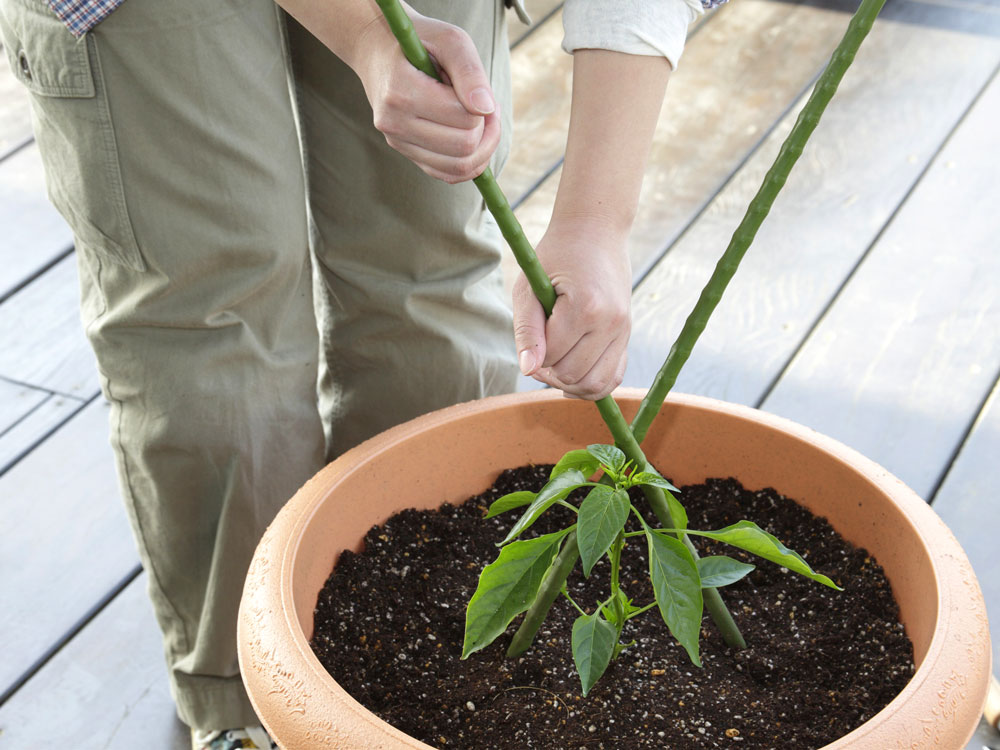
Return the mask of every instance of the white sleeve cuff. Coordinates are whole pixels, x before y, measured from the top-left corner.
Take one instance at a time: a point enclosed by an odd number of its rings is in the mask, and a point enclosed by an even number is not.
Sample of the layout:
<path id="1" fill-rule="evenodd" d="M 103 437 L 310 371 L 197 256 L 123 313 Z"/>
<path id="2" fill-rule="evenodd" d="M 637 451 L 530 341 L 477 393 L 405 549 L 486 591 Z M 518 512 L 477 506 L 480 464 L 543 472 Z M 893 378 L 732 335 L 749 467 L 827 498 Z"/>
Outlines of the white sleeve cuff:
<path id="1" fill-rule="evenodd" d="M 672 67 L 676 68 L 685 44 L 688 26 L 703 10 L 701 0 L 566 0 L 563 13 L 564 37 L 562 46 L 565 51 L 571 53 L 578 49 L 603 49 L 638 55 L 667 57 Z"/>

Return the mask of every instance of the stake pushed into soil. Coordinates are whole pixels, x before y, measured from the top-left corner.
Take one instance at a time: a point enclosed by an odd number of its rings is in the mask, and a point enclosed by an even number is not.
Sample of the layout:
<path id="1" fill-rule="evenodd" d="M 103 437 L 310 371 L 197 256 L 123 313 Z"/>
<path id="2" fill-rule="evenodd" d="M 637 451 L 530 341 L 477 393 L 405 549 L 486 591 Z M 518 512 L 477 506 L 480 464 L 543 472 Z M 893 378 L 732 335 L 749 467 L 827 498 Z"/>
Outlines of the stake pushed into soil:
<path id="1" fill-rule="evenodd" d="M 511 249 L 518 263 L 547 315 L 551 314 L 556 298 L 554 289 L 489 166 L 481 175 L 473 180 Z M 422 72 L 440 81 L 440 76 L 407 15 L 398 0 L 376 0 L 407 60 Z M 609 396 L 595 402 L 617 445 L 637 467 L 646 468 L 648 462 L 614 399 Z M 561 571 L 572 569 L 572 565 L 566 564 L 548 573 L 562 575 L 561 582 L 545 580 L 542 591 L 556 592 L 547 603 L 540 596 L 529 609 L 514 641 L 520 650 L 509 654 L 513 656 L 528 648 L 566 578 Z M 737 648 L 746 648 L 746 643 L 716 589 L 710 588 L 703 591 L 705 606 L 727 644 Z M 654 513 L 663 525 L 669 528 L 677 528 L 681 525 L 672 517 L 662 490 L 649 486 L 644 491 Z M 684 535 L 683 541 L 697 561 L 698 555 L 692 542 Z"/>

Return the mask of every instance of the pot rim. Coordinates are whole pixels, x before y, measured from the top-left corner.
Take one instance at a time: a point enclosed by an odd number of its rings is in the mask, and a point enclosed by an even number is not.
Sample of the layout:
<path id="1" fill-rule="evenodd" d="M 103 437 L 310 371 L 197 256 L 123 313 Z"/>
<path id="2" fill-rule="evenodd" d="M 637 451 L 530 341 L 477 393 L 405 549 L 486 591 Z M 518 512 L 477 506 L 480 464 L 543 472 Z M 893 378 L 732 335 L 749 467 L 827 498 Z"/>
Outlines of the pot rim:
<path id="1" fill-rule="evenodd" d="M 312 651 L 300 621 L 303 602 L 296 601 L 292 580 L 304 532 L 332 491 L 362 468 L 359 459 L 372 453 L 382 453 L 431 428 L 486 411 L 513 408 L 565 398 L 558 391 L 544 390 L 491 397 L 442 409 L 397 426 L 353 448 L 321 470 L 283 508 L 262 539 L 250 570 L 241 603 L 238 632 L 240 666 L 254 708 L 268 726 L 254 693 L 253 674 L 263 667 L 280 676 L 266 692 L 284 697 L 288 711 L 305 715 L 306 700 L 296 702 L 295 691 L 310 694 L 320 688 L 364 723 L 378 742 L 367 747 L 379 747 L 391 737 L 403 746 L 430 750 L 434 748 L 392 727 L 348 694 L 326 671 Z M 894 475 L 848 446 L 791 420 L 749 407 L 700 396 L 671 394 L 667 403 L 718 413 L 778 430 L 845 463 L 885 493 L 901 509 L 932 564 L 938 606 L 935 632 L 906 687 L 876 716 L 821 750 L 837 750 L 861 741 L 902 706 L 924 691 L 931 690 L 938 698 L 926 707 L 927 717 L 910 735 L 917 744 L 900 742 L 899 748 L 940 747 L 935 727 L 953 717 L 958 701 L 972 701 L 981 708 L 985 704 L 991 656 L 985 606 L 971 567 L 958 542 L 930 506 Z M 289 635 L 292 648 L 280 656 L 259 639 L 264 621 Z M 966 662 L 973 653 L 985 664 L 984 675 L 963 673 L 953 669 L 942 685 L 939 674 L 949 664 L 962 663 L 962 653 Z M 276 584 L 279 589 L 281 611 L 253 606 L 259 587 Z M 982 627 L 965 641 L 957 639 L 939 624 L 949 625 L 972 618 Z M 626 388 L 615 391 L 616 399 L 641 399 L 646 390 Z M 324 733 L 338 733 L 330 721 L 313 727 L 317 741 Z M 261 549 L 278 562 L 277 569 L 261 558 Z M 965 584 L 957 591 L 944 582 L 957 578 Z M 278 526 L 284 528 L 282 540 L 275 539 Z M 315 591 L 308 612 L 315 605 Z"/>

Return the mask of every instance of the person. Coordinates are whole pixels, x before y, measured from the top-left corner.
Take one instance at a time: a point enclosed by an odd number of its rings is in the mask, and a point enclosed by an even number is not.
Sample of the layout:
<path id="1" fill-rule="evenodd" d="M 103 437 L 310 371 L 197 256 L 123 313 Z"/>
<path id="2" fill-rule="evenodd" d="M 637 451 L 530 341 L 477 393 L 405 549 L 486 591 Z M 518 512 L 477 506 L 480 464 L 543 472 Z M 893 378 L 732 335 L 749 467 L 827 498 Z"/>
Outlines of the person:
<path id="1" fill-rule="evenodd" d="M 103 394 L 111 405 L 111 438 L 121 485 L 163 639 L 173 698 L 198 750 L 268 746 L 243 689 L 236 660 L 235 623 L 243 579 L 258 538 L 284 501 L 327 460 L 385 428 L 438 407 L 514 389 L 518 370 L 575 397 L 597 399 L 622 381 L 628 340 L 631 275 L 626 243 L 637 206 L 642 173 L 670 71 L 680 56 L 688 25 L 702 7 L 697 0 L 566 0 L 564 49 L 574 54 L 572 112 L 565 159 L 551 221 L 536 250 L 559 295 L 549 320 L 521 277 L 508 309 L 498 268 L 502 241 L 471 180 L 490 165 L 499 174 L 510 148 L 510 72 L 503 0 L 413 0 L 405 9 L 446 80 L 440 84 L 409 66 L 372 0 L 30 0 L 0 0 L 0 31 L 13 71 L 32 93 L 35 128 L 51 200 L 73 228 L 79 265 L 83 323 L 97 357 Z"/>

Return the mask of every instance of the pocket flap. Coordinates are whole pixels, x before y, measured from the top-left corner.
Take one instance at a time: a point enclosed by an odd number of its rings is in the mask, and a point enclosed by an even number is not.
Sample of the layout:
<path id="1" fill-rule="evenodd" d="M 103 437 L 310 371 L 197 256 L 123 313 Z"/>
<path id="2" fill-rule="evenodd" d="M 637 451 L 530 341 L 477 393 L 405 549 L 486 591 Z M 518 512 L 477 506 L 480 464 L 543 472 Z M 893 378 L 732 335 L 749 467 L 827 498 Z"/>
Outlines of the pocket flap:
<path id="1" fill-rule="evenodd" d="M 12 4 L 0 14 L 0 32 L 9 63 L 16 77 L 32 92 L 38 95 L 79 98 L 95 97 L 95 88 L 91 70 L 89 52 L 85 37 L 77 40 L 63 23 L 48 9 L 28 11 Z"/>

